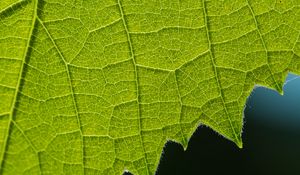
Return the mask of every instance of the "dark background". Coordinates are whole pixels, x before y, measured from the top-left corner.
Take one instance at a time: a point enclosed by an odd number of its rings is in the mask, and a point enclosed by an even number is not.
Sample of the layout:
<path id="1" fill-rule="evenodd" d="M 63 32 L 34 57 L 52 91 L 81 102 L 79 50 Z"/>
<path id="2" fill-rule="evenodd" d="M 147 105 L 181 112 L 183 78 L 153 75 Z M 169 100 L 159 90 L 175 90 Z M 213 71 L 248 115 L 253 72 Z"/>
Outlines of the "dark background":
<path id="1" fill-rule="evenodd" d="M 186 175 L 219 174 L 230 174 L 273 175 L 300 175 L 300 78 L 290 74 L 287 78 L 284 88 L 284 94 L 283 96 L 272 90 L 261 87 L 256 87 L 249 98 L 245 109 L 245 113 L 243 135 L 243 149 L 239 149 L 235 144 L 227 140 L 205 126 L 200 126 L 190 140 L 186 151 L 184 151 L 181 145 L 173 142 L 168 142 L 164 148 L 162 157 L 157 171 L 157 175 L 175 175 L 179 174 Z"/>

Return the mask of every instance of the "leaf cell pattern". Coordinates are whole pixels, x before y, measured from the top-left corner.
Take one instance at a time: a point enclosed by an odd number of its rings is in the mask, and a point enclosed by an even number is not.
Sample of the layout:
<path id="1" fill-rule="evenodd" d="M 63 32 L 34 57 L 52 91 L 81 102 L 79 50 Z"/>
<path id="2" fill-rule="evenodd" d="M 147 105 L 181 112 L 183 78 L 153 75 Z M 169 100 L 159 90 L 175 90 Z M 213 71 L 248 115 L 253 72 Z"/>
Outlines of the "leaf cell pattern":
<path id="1" fill-rule="evenodd" d="M 0 174 L 121 174 L 126 170 L 136 174 L 154 174 L 158 165 L 163 146 L 168 139 L 181 143 L 186 148 L 189 138 L 199 124 L 205 124 L 242 148 L 241 134 L 243 123 L 243 110 L 247 99 L 256 83 L 276 90 L 282 93 L 283 82 L 288 72 L 300 73 L 300 0 L 227 0 L 223 1 L 203 0 L 63 0 L 4 0 L 0 5 Z"/>

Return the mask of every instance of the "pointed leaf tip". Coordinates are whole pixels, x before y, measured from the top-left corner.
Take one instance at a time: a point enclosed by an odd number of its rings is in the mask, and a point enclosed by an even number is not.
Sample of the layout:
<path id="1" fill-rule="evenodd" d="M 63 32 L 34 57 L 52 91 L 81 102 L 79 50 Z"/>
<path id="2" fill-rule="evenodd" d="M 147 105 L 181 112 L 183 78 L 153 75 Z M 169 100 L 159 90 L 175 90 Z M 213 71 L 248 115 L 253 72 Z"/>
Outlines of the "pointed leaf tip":
<path id="1" fill-rule="evenodd" d="M 239 135 L 237 139 L 234 141 L 235 143 L 238 147 L 238 148 L 242 149 L 243 147 L 243 143 L 241 135 Z"/>

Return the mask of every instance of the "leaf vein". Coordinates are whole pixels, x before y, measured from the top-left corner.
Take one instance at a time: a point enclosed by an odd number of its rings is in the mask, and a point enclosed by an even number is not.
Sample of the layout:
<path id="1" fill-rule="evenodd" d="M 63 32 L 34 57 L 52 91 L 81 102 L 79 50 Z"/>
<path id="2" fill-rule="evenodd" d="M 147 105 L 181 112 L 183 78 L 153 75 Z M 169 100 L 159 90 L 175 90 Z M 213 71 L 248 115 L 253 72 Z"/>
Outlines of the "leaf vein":
<path id="1" fill-rule="evenodd" d="M 83 137 L 81 125 L 79 117 L 79 114 L 77 104 L 76 102 L 74 90 L 72 85 L 72 81 L 69 68 L 69 64 L 68 63 L 62 54 L 60 50 L 55 42 L 53 38 L 46 27 L 43 23 L 43 22 L 37 15 L 37 18 L 40 23 L 44 29 L 54 46 L 62 60 L 64 62 L 66 71 L 68 76 L 68 80 L 70 88 L 72 99 L 73 104 L 75 112 L 76 118 L 77 118 L 77 122 L 79 129 L 79 130 L 81 137 L 82 156 L 82 166 L 84 166 L 84 152 Z M 84 167 L 83 170 L 84 172 Z"/>
<path id="2" fill-rule="evenodd" d="M 234 128 L 230 117 L 226 106 L 225 104 L 224 95 L 222 91 L 222 88 L 218 78 L 219 76 L 217 70 L 217 66 L 215 62 L 211 47 L 212 45 L 209 33 L 210 30 L 209 29 L 208 18 L 206 6 L 205 0 L 201 0 L 203 1 L 203 7 L 205 22 L 207 39 L 208 39 L 209 50 L 211 61 L 212 66 L 213 66 L 215 78 L 217 83 L 218 88 L 221 98 L 223 107 L 225 111 L 226 115 L 227 118 L 230 124 L 232 130 L 234 134 L 236 143 L 241 144 L 243 144 L 242 143 L 236 132 Z M 241 146 L 240 144 L 239 146 Z"/>
<path id="3" fill-rule="evenodd" d="M 141 117 L 140 106 L 139 89 L 139 80 L 138 76 L 137 65 L 134 54 L 133 49 L 132 43 L 129 31 L 126 23 L 124 14 L 122 5 L 120 0 L 116 0 L 118 1 L 119 8 L 122 18 L 123 23 L 127 36 L 128 42 L 130 49 L 131 55 L 133 62 L 134 66 L 135 76 L 137 81 L 136 82 L 136 89 L 137 95 L 138 107 L 138 111 L 139 129 L 139 133 L 141 144 L 143 150 L 145 163 L 146 164 L 147 174 L 151 174 L 150 173 L 146 156 L 146 154 L 144 146 L 143 139 L 141 133 L 142 132 L 141 125 Z"/>

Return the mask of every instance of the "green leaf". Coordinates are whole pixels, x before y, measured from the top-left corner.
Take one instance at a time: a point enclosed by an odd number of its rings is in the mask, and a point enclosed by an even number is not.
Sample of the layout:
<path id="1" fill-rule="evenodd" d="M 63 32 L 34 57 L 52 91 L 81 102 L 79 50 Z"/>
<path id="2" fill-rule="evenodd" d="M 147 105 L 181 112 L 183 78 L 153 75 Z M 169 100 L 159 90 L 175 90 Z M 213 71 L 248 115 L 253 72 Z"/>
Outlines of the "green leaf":
<path id="1" fill-rule="evenodd" d="M 99 0 L 1 0 L 0 7 L 0 149 L 1 174 L 121 174 L 125 169 L 135 174 L 154 174 L 158 164 L 164 144 L 168 140 L 179 142 L 186 148 L 189 139 L 199 124 L 207 125 L 242 148 L 241 134 L 243 123 L 243 111 L 247 98 L 256 84 L 262 85 L 276 90 L 282 93 L 283 82 L 288 72 L 300 74 L 300 0 L 229 0 L 225 1 L 185 0 Z"/>

